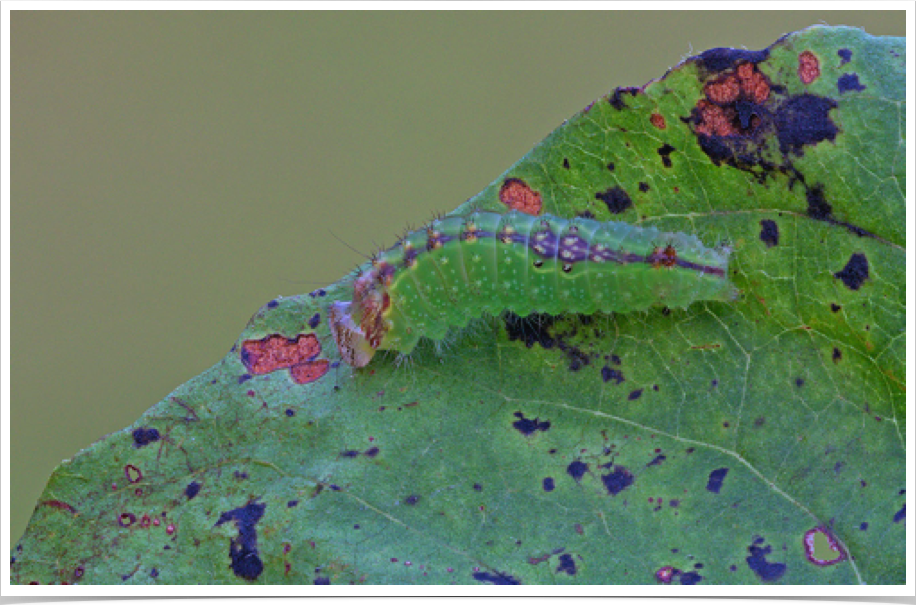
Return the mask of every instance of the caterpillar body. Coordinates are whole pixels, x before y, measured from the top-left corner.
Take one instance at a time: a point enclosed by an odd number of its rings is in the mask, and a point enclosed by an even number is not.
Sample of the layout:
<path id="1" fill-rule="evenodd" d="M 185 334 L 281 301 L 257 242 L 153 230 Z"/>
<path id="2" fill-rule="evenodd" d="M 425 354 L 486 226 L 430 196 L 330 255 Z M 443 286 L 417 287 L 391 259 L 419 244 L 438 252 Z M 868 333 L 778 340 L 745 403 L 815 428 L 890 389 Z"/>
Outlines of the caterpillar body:
<path id="1" fill-rule="evenodd" d="M 441 340 L 450 327 L 463 327 L 473 318 L 508 310 L 522 316 L 535 312 L 553 314 L 566 313 L 625 312 L 644 310 L 656 304 L 682 308 L 701 300 L 729 301 L 737 294 L 727 275 L 729 249 L 705 247 L 697 237 L 681 233 L 666 233 L 619 222 L 601 222 L 585 218 L 565 219 L 549 215 L 533 216 L 516 211 L 503 214 L 477 210 L 465 216 L 443 217 L 405 236 L 397 245 L 376 255 L 370 269 L 356 278 L 352 302 L 335 302 L 329 310 L 329 326 L 343 360 L 356 368 L 367 365 L 378 348 L 410 353 L 422 337 Z"/>

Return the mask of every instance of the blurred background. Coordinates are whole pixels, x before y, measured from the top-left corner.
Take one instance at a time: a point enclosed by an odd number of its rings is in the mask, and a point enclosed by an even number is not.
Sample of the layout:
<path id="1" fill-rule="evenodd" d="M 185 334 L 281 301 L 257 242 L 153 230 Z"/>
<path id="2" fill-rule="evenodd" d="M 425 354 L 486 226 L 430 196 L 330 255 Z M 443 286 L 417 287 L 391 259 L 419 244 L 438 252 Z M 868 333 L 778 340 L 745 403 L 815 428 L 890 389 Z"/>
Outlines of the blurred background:
<path id="1" fill-rule="evenodd" d="M 618 85 L 643 85 L 690 55 L 719 45 L 763 49 L 785 33 L 816 23 L 856 25 L 875 35 L 905 36 L 905 12 L 740 12 L 49 12 L 13 11 L 11 18 L 11 273 L 16 276 L 11 315 L 11 542 L 17 542 L 55 465 L 107 434 L 129 425 L 172 390 L 221 360 L 256 309 L 275 296 L 301 294 L 335 281 L 363 259 L 351 247 L 368 254 L 409 225 L 416 226 L 437 211 L 449 211 L 487 185 L 566 118 Z"/>

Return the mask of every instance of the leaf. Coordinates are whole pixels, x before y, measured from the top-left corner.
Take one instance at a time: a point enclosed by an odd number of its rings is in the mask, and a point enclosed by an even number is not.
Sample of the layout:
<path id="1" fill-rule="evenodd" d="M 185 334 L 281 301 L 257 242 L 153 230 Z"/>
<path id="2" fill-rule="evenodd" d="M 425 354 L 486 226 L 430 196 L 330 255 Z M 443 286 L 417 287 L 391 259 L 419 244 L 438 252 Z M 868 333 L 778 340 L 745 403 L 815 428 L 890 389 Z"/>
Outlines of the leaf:
<path id="1" fill-rule="evenodd" d="M 763 52 L 716 48 L 689 59 L 645 87 L 619 89 L 579 112 L 455 214 L 473 207 L 612 219 L 698 235 L 707 245 L 730 244 L 732 280 L 743 293 L 737 301 L 621 315 L 483 318 L 440 343 L 425 342 L 407 359 L 381 354 L 362 370 L 340 364 L 325 321 L 329 303 L 349 298 L 349 278 L 307 295 L 271 301 L 256 313 L 229 354 L 213 368 L 179 388 L 137 421 L 64 462 L 52 475 L 22 540 L 12 551 L 12 580 L 21 583 L 425 583 L 782 584 L 903 583 L 905 579 L 905 417 L 904 38 L 874 38 L 856 29 L 814 27 L 785 37 Z"/>

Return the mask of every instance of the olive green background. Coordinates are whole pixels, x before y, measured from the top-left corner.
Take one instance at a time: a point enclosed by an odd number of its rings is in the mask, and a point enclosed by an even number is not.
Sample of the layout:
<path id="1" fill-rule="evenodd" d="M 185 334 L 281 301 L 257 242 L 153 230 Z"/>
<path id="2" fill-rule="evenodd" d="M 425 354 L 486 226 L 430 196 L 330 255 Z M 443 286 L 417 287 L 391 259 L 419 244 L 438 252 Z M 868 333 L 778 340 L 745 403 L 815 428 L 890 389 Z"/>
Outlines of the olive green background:
<path id="1" fill-rule="evenodd" d="M 905 35 L 905 12 L 344 12 L 14 12 L 11 18 L 11 197 L 12 265 L 11 452 L 11 541 L 18 540 L 50 473 L 59 462 L 108 433 L 123 428 L 176 387 L 221 359 L 253 313 L 272 297 L 306 292 L 337 280 L 366 254 L 438 211 L 448 211 L 483 188 L 567 117 L 618 85 L 643 85 L 685 57 L 719 45 L 762 49 L 783 34 L 815 23 L 857 25 L 876 35 Z"/>

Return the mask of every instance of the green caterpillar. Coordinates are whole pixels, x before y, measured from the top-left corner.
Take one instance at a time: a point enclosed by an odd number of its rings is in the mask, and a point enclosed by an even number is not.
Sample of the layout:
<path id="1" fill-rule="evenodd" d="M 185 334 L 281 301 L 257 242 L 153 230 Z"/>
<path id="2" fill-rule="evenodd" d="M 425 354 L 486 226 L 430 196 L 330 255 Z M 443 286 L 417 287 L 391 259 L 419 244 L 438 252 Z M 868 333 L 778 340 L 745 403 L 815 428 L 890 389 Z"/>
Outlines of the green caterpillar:
<path id="1" fill-rule="evenodd" d="M 376 255 L 370 268 L 355 280 L 353 301 L 333 303 L 329 311 L 329 325 L 342 358 L 355 368 L 367 365 L 378 348 L 410 353 L 421 337 L 441 340 L 451 326 L 460 327 L 484 313 L 496 314 L 506 309 L 523 316 L 536 312 L 552 314 L 566 313 L 627 312 L 646 309 L 655 304 L 681 308 L 699 300 L 731 301 L 737 293 L 727 277 L 728 250 L 707 248 L 694 236 L 681 233 L 665 233 L 620 222 L 601 222 L 585 218 L 565 219 L 553 216 L 533 216 L 512 210 L 504 214 L 476 210 L 465 217 L 457 216 L 436 219 L 425 228 L 408 234 L 395 246 Z"/>

